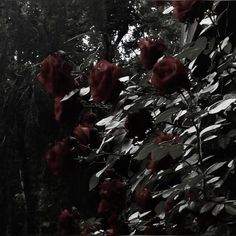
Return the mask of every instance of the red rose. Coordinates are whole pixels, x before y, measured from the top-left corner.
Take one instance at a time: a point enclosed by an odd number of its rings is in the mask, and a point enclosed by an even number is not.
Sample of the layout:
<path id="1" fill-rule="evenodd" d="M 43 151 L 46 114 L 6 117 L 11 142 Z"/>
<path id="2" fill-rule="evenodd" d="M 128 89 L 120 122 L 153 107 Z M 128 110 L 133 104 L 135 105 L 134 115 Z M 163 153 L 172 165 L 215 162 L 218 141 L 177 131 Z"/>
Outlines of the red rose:
<path id="1" fill-rule="evenodd" d="M 96 148 L 99 146 L 100 140 L 99 135 L 97 129 L 81 125 L 78 125 L 74 130 L 73 132 L 78 143 L 82 145 L 79 148 L 80 154 L 83 155 L 87 155 L 89 154 L 89 150 L 88 145 L 92 148 Z"/>
<path id="2" fill-rule="evenodd" d="M 174 134 L 166 133 L 162 133 L 164 132 L 160 133 L 155 139 L 154 142 L 157 144 L 159 144 L 163 142 L 170 141 L 171 141 L 172 139 L 173 143 L 177 143 L 178 141 L 177 135 L 176 137 Z"/>
<path id="3" fill-rule="evenodd" d="M 125 127 L 128 131 L 128 136 L 131 138 L 137 136 L 139 140 L 141 140 L 145 138 L 145 134 L 146 130 L 152 127 L 152 118 L 150 112 L 149 112 L 145 109 L 141 109 L 137 112 L 129 113 L 125 123 Z"/>
<path id="4" fill-rule="evenodd" d="M 70 144 L 69 139 L 65 139 L 61 141 L 56 143 L 52 148 L 47 151 L 46 158 L 47 163 L 53 174 L 53 175 L 58 176 L 61 172 L 64 166 L 65 161 L 67 161 L 72 157 L 74 156 L 74 153 Z"/>
<path id="5" fill-rule="evenodd" d="M 90 111 L 88 111 L 84 113 L 82 117 L 81 125 L 92 128 L 93 127 L 97 117 L 96 114 Z"/>
<path id="6" fill-rule="evenodd" d="M 115 180 L 105 180 L 105 181 L 101 183 L 100 187 L 100 191 L 99 193 L 102 198 L 110 199 L 121 198 L 125 195 L 126 189 L 126 184 L 117 179 L 113 179 Z"/>
<path id="7" fill-rule="evenodd" d="M 50 55 L 41 63 L 40 74 L 38 78 L 38 79 L 44 87 L 46 91 L 54 96 L 59 96 L 63 97 L 66 94 L 75 89 L 75 82 L 72 78 L 70 74 L 72 70 L 72 66 L 66 62 L 65 63 L 64 56 L 62 53 L 57 52 Z"/>
<path id="8" fill-rule="evenodd" d="M 171 167 L 172 163 L 173 163 L 173 159 L 170 155 L 166 155 L 166 156 L 162 158 L 162 159 L 158 161 L 156 160 L 152 157 L 149 161 L 147 168 L 151 170 L 151 173 L 153 173 L 157 172 L 161 170 L 165 170 Z"/>
<path id="9" fill-rule="evenodd" d="M 140 57 L 140 61 L 143 65 L 145 69 L 152 69 L 153 66 L 160 57 L 162 56 L 165 49 L 165 47 L 164 43 L 162 39 L 156 39 L 156 40 L 150 37 L 146 37 L 146 38 L 141 39 L 139 43 L 139 47 L 141 52 Z"/>
<path id="10" fill-rule="evenodd" d="M 190 85 L 189 83 L 187 70 L 180 60 L 174 57 L 170 56 L 165 56 L 165 58 L 155 64 L 153 68 L 153 73 L 151 78 L 151 82 L 154 87 L 158 90 L 159 90 L 160 95 L 170 94 L 179 90 L 182 88 L 189 89 Z"/>
<path id="11" fill-rule="evenodd" d="M 135 201 L 137 205 L 143 209 L 145 209 L 149 208 L 152 204 L 152 198 L 150 192 L 147 188 L 144 188 L 144 189 L 135 193 Z"/>
<path id="12" fill-rule="evenodd" d="M 99 203 L 97 211 L 100 215 L 101 214 L 106 215 L 110 213 L 111 209 L 111 205 L 110 205 L 109 201 L 108 201 L 105 199 L 101 199 L 101 201 Z"/>
<path id="13" fill-rule="evenodd" d="M 67 231 L 71 229 L 72 228 L 73 220 L 73 212 L 72 214 L 69 210 L 65 209 L 66 210 L 63 210 L 60 214 L 58 218 L 58 222 L 59 230 L 62 231 Z"/>
<path id="14" fill-rule="evenodd" d="M 105 60 L 101 60 L 103 61 L 100 61 L 93 67 L 91 72 L 89 76 L 89 83 L 91 95 L 92 96 L 94 101 L 98 103 L 103 101 L 106 103 L 115 103 L 117 100 L 121 91 L 123 86 L 121 82 L 118 80 L 122 75 L 122 69 L 111 63 Z"/>
<path id="15" fill-rule="evenodd" d="M 207 1 L 201 0 L 184 0 L 178 1 L 180 0 L 174 0 L 173 3 L 174 11 L 173 9 L 173 14 L 179 21 L 183 22 L 187 20 L 192 21 L 196 18 L 198 17 L 202 18 L 204 15 L 204 11 L 208 9 L 210 6 L 212 4 Z"/>
<path id="16" fill-rule="evenodd" d="M 54 100 L 54 110 L 55 120 L 59 122 L 72 122 L 72 123 L 76 121 L 83 107 L 82 105 L 76 96 L 72 96 L 71 98 L 67 99 L 68 100 L 61 101 L 63 97 L 55 97 Z"/>

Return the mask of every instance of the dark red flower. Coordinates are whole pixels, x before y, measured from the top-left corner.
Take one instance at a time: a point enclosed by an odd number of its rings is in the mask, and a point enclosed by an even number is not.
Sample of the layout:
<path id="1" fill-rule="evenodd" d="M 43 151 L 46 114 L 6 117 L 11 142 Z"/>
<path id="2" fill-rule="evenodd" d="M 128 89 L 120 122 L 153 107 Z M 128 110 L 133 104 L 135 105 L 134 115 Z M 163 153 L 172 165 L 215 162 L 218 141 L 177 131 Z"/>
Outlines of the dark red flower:
<path id="1" fill-rule="evenodd" d="M 99 134 L 97 130 L 97 129 L 86 126 L 80 124 L 75 128 L 73 132 L 75 137 L 80 145 L 79 150 L 81 155 L 87 155 L 89 154 L 89 150 L 88 145 L 92 148 L 96 148 L 99 146 L 100 140 Z"/>
<path id="2" fill-rule="evenodd" d="M 140 61 L 143 65 L 145 69 L 152 69 L 154 64 L 156 63 L 158 59 L 162 56 L 165 49 L 165 47 L 164 43 L 162 39 L 154 39 L 151 37 L 146 37 L 142 39 L 141 39 L 139 43 L 139 47 L 141 52 L 140 57 Z"/>
<path id="3" fill-rule="evenodd" d="M 164 132 L 160 133 L 155 139 L 154 142 L 157 144 L 159 144 L 163 142 L 170 141 L 171 141 L 171 139 L 173 144 L 178 143 L 178 137 L 176 135 L 169 133 L 165 133 Z"/>
<path id="4" fill-rule="evenodd" d="M 158 161 L 153 158 L 153 155 L 149 161 L 147 168 L 151 170 L 151 173 L 153 173 L 157 172 L 161 170 L 165 170 L 171 167 L 171 166 L 173 162 L 173 159 L 169 154 L 167 155 L 160 160 L 158 160 Z"/>
<path id="5" fill-rule="evenodd" d="M 84 113 L 82 117 L 81 124 L 81 125 L 92 128 L 93 127 L 97 117 L 96 114 L 90 111 L 88 111 Z"/>
<path id="6" fill-rule="evenodd" d="M 110 202 L 105 199 L 101 199 L 101 201 L 100 201 L 98 206 L 97 211 L 99 214 L 106 215 L 110 213 L 111 211 L 111 207 Z"/>
<path id="7" fill-rule="evenodd" d="M 66 94 L 75 89 L 75 82 L 73 78 L 71 76 L 72 66 L 69 64 L 64 60 L 64 56 L 62 53 L 56 52 L 47 57 L 41 64 L 40 73 L 38 79 L 44 87 L 46 91 L 50 94 L 54 96 L 58 96 L 62 97 Z"/>
<path id="8" fill-rule="evenodd" d="M 71 212 L 67 209 L 63 210 L 60 214 L 58 218 L 58 223 L 59 231 L 65 231 L 63 232 L 70 230 L 72 228 L 73 220 L 73 213 Z"/>
<path id="9" fill-rule="evenodd" d="M 56 143 L 52 148 L 47 151 L 46 155 L 46 159 L 47 163 L 53 174 L 53 175 L 57 176 L 60 175 L 61 172 L 64 166 L 64 163 L 70 159 L 74 157 L 74 153 L 71 145 L 69 139 L 65 139 L 61 141 Z"/>
<path id="10" fill-rule="evenodd" d="M 83 107 L 79 99 L 75 96 L 73 96 L 67 100 L 61 101 L 63 97 L 55 97 L 54 100 L 54 110 L 55 120 L 59 122 L 69 122 L 74 123 L 77 119 Z"/>
<path id="11" fill-rule="evenodd" d="M 139 140 L 141 140 L 145 138 L 145 134 L 146 130 L 152 127 L 152 118 L 150 112 L 149 112 L 145 109 L 141 109 L 137 112 L 129 113 L 126 120 L 125 124 L 125 128 L 126 128 L 128 132 L 128 136 L 131 138 L 137 136 Z"/>
<path id="12" fill-rule="evenodd" d="M 91 73 L 90 71 L 89 79 L 89 83 L 91 95 L 92 96 L 94 101 L 98 103 L 104 101 L 102 102 L 109 103 L 114 103 L 116 102 L 123 87 L 122 83 L 118 80 L 123 74 L 121 68 L 105 60 L 101 60 L 93 67 Z"/>
<path id="13" fill-rule="evenodd" d="M 173 8 L 174 6 L 173 14 L 179 21 L 183 22 L 187 20 L 188 20 L 191 22 L 196 18 L 200 17 L 201 19 L 204 15 L 204 11 L 206 11 L 211 5 L 212 4 L 208 1 L 202 0 L 173 0 Z"/>
<path id="14" fill-rule="evenodd" d="M 176 204 L 176 201 L 173 199 L 168 199 L 170 200 L 167 199 L 164 204 L 164 208 L 165 212 L 168 212 L 173 209 L 173 208 Z"/>
<path id="15" fill-rule="evenodd" d="M 151 78 L 151 82 L 154 87 L 159 91 L 160 95 L 170 94 L 174 92 L 178 91 L 182 88 L 189 89 L 190 85 L 188 78 L 188 74 L 186 69 L 182 62 L 178 59 L 174 57 L 170 56 L 165 56 L 165 58 L 155 64 L 153 68 L 153 73 Z"/>
<path id="16" fill-rule="evenodd" d="M 119 235 L 117 226 L 111 226 L 110 228 L 106 230 L 106 236 L 118 236 Z"/>
<path id="17" fill-rule="evenodd" d="M 100 185 L 100 191 L 99 193 L 102 198 L 109 199 L 121 198 L 125 195 L 126 189 L 126 184 L 119 180 L 119 179 L 116 179 L 112 180 L 107 180 L 103 181 Z"/>
<path id="18" fill-rule="evenodd" d="M 138 191 L 135 193 L 135 201 L 137 205 L 143 209 L 145 209 L 149 208 L 152 204 L 152 199 L 150 191 L 146 188 L 142 189 L 144 190 Z"/>

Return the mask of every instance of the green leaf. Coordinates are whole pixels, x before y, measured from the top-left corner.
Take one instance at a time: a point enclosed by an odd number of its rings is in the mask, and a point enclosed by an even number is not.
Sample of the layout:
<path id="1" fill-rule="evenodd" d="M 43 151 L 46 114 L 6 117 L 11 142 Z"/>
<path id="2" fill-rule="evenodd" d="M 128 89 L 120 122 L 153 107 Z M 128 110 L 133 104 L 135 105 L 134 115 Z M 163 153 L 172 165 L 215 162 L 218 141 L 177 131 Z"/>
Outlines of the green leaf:
<path id="1" fill-rule="evenodd" d="M 216 103 L 212 105 L 208 108 L 209 114 L 215 114 L 219 113 L 219 112 L 224 110 L 228 107 L 233 103 L 236 101 L 236 98 L 232 98 L 225 100 L 216 102 Z"/>
<path id="2" fill-rule="evenodd" d="M 145 159 L 148 155 L 148 154 L 152 152 L 153 149 L 157 147 L 157 144 L 153 143 L 149 143 L 145 145 L 144 146 L 135 158 L 135 159 L 140 160 L 141 160 Z"/>
<path id="3" fill-rule="evenodd" d="M 99 179 L 96 175 L 95 173 L 93 176 L 91 176 L 89 183 L 89 191 L 93 190 L 98 184 L 99 183 Z"/>
<path id="4" fill-rule="evenodd" d="M 181 144 L 174 144 L 176 145 L 171 145 L 170 147 L 169 154 L 173 157 L 171 158 L 175 159 L 179 157 L 183 154 L 183 145 Z"/>
<path id="5" fill-rule="evenodd" d="M 217 203 L 211 202 L 206 202 L 208 203 L 204 204 L 200 211 L 200 213 L 204 213 L 212 209 L 216 204 Z"/>
<path id="6" fill-rule="evenodd" d="M 225 210 L 228 214 L 236 216 L 236 208 L 229 205 L 225 205 Z"/>
<path id="7" fill-rule="evenodd" d="M 155 122 L 157 124 L 161 122 L 165 121 L 172 115 L 180 110 L 179 106 L 178 108 L 176 107 L 172 107 L 174 108 L 171 108 L 163 112 L 156 117 Z"/>
<path id="8" fill-rule="evenodd" d="M 212 215 L 217 216 L 224 208 L 224 204 L 217 204 L 212 211 Z"/>
<path id="9" fill-rule="evenodd" d="M 219 162 L 212 165 L 206 170 L 206 174 L 210 174 L 219 169 L 226 164 L 226 161 L 222 162 Z"/>

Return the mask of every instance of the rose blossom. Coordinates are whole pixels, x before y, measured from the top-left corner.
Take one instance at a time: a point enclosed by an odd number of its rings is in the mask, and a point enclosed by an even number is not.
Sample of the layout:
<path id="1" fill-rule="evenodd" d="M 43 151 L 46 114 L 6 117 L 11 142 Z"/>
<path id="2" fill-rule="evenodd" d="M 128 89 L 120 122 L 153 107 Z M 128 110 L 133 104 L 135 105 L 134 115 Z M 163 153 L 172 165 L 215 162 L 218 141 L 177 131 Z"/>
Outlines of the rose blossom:
<path id="1" fill-rule="evenodd" d="M 75 82 L 73 78 L 71 76 L 72 66 L 69 64 L 64 60 L 64 56 L 62 53 L 56 52 L 47 57 L 41 64 L 40 73 L 38 79 L 48 93 L 54 96 L 60 96 L 62 97 L 74 89 L 75 89 Z"/>
<path id="2" fill-rule="evenodd" d="M 174 57 L 170 56 L 165 56 L 165 58 L 160 61 L 159 61 L 154 65 L 151 80 L 152 85 L 159 91 L 160 95 L 170 94 L 179 90 L 182 88 L 189 89 L 190 85 L 189 83 L 187 70 L 180 60 Z"/>
<path id="3" fill-rule="evenodd" d="M 141 39 L 139 43 L 139 47 L 141 52 L 140 57 L 140 61 L 143 65 L 145 69 L 152 69 L 153 66 L 160 57 L 162 56 L 165 49 L 165 47 L 164 43 L 162 39 L 154 39 L 151 37 L 146 37 L 142 39 Z"/>
<path id="4" fill-rule="evenodd" d="M 173 9 L 173 14 L 179 21 L 183 22 L 187 20 L 192 21 L 196 18 L 198 17 L 202 18 L 204 15 L 204 11 L 208 9 L 211 4 L 210 2 L 202 0 L 174 0 L 173 3 L 174 11 Z"/>
<path id="5" fill-rule="evenodd" d="M 152 198 L 150 192 L 147 188 L 142 189 L 144 190 L 138 191 L 135 193 L 135 201 L 137 205 L 143 209 L 146 209 L 150 207 L 152 203 Z"/>
<path id="6" fill-rule="evenodd" d="M 64 163 L 74 156 L 74 152 L 72 151 L 72 147 L 70 142 L 69 139 L 66 138 L 61 141 L 56 143 L 53 147 L 48 150 L 46 154 L 46 159 L 47 163 L 53 174 L 53 175 L 57 176 L 60 175 L 61 172 L 64 166 Z"/>
<path id="7" fill-rule="evenodd" d="M 88 145 L 92 148 L 97 148 L 100 142 L 99 134 L 97 130 L 97 129 L 86 126 L 80 124 L 75 128 L 73 132 L 75 137 L 76 138 L 78 143 L 81 144 L 79 148 L 79 151 L 81 155 L 85 155 L 85 156 L 89 154 L 89 150 Z"/>
<path id="8" fill-rule="evenodd" d="M 128 132 L 128 136 L 131 138 L 137 136 L 139 140 L 141 140 L 145 138 L 145 134 L 146 130 L 152 127 L 152 118 L 150 112 L 145 109 L 140 109 L 139 111 L 131 113 L 128 114 L 125 124 L 125 128 L 126 128 Z"/>
<path id="9" fill-rule="evenodd" d="M 116 102 L 123 87 L 122 83 L 118 80 L 123 75 L 122 70 L 121 68 L 105 60 L 101 60 L 93 67 L 91 73 L 90 71 L 89 79 L 89 83 L 91 95 L 92 96 L 94 101 L 98 103 L 104 101 L 102 102 L 109 103 L 114 103 Z"/>

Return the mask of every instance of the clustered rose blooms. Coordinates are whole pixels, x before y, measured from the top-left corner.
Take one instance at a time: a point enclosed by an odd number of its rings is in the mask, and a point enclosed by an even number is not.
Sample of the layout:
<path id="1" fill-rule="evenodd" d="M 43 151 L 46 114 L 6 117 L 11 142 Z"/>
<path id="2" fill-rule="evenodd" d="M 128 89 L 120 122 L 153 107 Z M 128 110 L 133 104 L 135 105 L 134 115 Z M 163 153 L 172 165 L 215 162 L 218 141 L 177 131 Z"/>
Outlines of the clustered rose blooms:
<path id="1" fill-rule="evenodd" d="M 151 154 L 151 157 L 148 164 L 147 169 L 151 170 L 151 173 L 155 173 L 161 170 L 164 170 L 170 168 L 170 167 L 173 162 L 173 158 L 168 154 L 160 160 L 158 162 L 153 156 L 153 154 Z M 159 144 L 163 143 L 164 142 L 169 141 L 173 144 L 179 143 L 178 142 L 178 138 L 176 135 L 172 134 L 165 133 L 161 133 L 155 138 L 154 143 Z"/>
<path id="2" fill-rule="evenodd" d="M 188 74 L 186 69 L 182 62 L 178 59 L 172 56 L 166 56 L 161 60 L 159 61 L 154 65 L 151 80 L 152 85 L 158 90 L 160 95 L 162 96 L 166 94 L 170 94 L 178 91 L 182 88 L 189 89 L 190 85 L 190 83 L 188 79 Z"/>
<path id="3" fill-rule="evenodd" d="M 143 209 L 147 209 L 152 206 L 152 199 L 151 194 L 149 190 L 150 189 L 145 188 L 144 189 L 140 191 L 136 191 L 135 194 L 135 201 L 137 205 Z"/>
<path id="4" fill-rule="evenodd" d="M 115 233 L 116 231 L 117 233 L 117 225 L 118 215 L 122 210 L 124 207 L 125 200 L 126 196 L 126 191 L 127 187 L 125 183 L 118 179 L 105 179 L 100 185 L 100 189 L 99 194 L 101 198 L 101 199 L 98 205 L 97 212 L 105 217 L 109 228 L 107 229 L 113 229 Z M 114 234 L 117 235 L 119 234 Z"/>
<path id="5" fill-rule="evenodd" d="M 122 90 L 123 86 L 119 79 L 123 74 L 122 69 L 114 64 L 111 63 L 105 60 L 101 60 L 93 67 L 91 71 L 88 79 L 90 88 L 91 95 L 96 103 L 103 102 L 108 103 L 112 103 L 112 104 L 116 102 Z"/>
<path id="6" fill-rule="evenodd" d="M 41 64 L 40 73 L 38 79 L 44 87 L 47 92 L 55 97 L 62 97 L 66 94 L 75 89 L 75 82 L 73 78 L 71 76 L 72 66 L 65 61 L 64 56 L 63 54 L 59 52 L 55 52 L 47 57 Z"/>
<path id="7" fill-rule="evenodd" d="M 131 138 L 137 136 L 139 140 L 141 140 L 145 138 L 145 133 L 148 129 L 152 128 L 152 117 L 150 113 L 150 112 L 145 109 L 140 109 L 139 111 L 131 113 L 129 113 L 125 122 L 125 128 L 126 128 L 128 132 L 127 135 Z"/>
<path id="8" fill-rule="evenodd" d="M 62 170 L 63 170 L 65 163 L 70 161 L 74 156 L 74 152 L 72 149 L 71 140 L 70 142 L 69 138 L 66 138 L 61 141 L 56 143 L 53 147 L 48 150 L 46 154 L 46 159 L 47 163 L 53 174 L 53 175 L 57 176 L 60 175 Z"/>
<path id="9" fill-rule="evenodd" d="M 173 14 L 179 21 L 183 22 L 187 20 L 192 21 L 196 18 L 202 18 L 204 15 L 204 11 L 206 11 L 209 7 L 212 4 L 208 1 L 202 0 L 174 0 L 173 3 L 174 11 L 173 9 Z"/>
<path id="10" fill-rule="evenodd" d="M 165 49 L 165 47 L 164 43 L 162 39 L 154 39 L 151 37 L 146 37 L 142 39 L 141 39 L 139 43 L 139 47 L 141 52 L 140 57 L 140 61 L 146 70 L 147 69 L 152 69 L 154 64 L 156 63 L 158 59 L 162 56 Z"/>
<path id="11" fill-rule="evenodd" d="M 55 97 L 54 100 L 54 112 L 55 120 L 59 122 L 71 122 L 76 121 L 77 118 L 83 108 L 83 107 L 80 101 L 76 95 L 73 96 L 66 100 L 62 101 L 63 97 Z"/>

